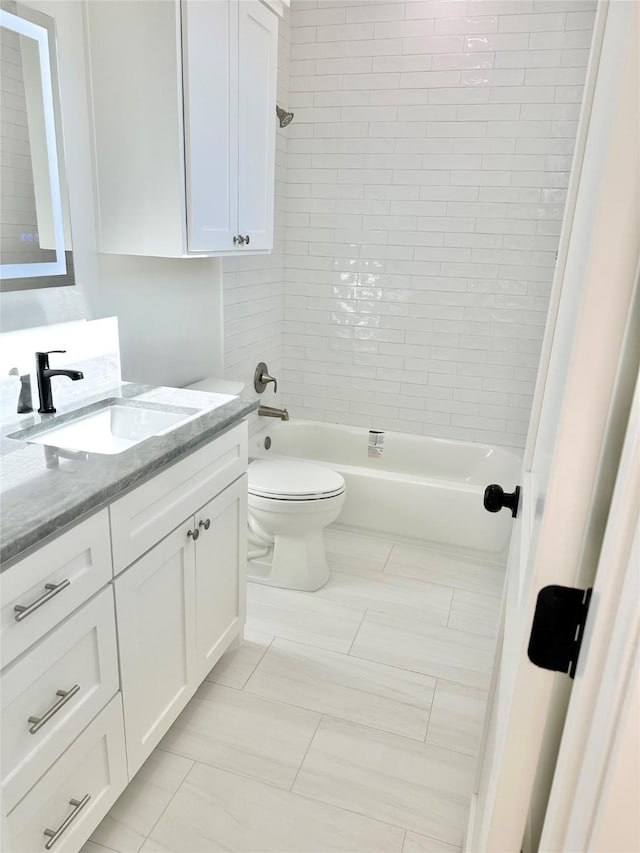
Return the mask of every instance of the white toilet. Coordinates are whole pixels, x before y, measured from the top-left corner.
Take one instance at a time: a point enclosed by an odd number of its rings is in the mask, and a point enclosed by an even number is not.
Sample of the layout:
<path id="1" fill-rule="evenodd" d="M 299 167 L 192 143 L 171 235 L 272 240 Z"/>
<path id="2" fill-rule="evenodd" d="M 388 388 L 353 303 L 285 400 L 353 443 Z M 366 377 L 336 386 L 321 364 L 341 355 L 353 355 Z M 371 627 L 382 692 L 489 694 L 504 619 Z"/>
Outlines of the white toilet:
<path id="1" fill-rule="evenodd" d="M 249 554 L 248 579 L 279 587 L 309 591 L 317 590 L 327 582 L 330 573 L 327 565 L 323 537 L 323 529 L 338 518 L 345 499 L 345 484 L 341 475 L 323 466 L 310 463 L 282 460 L 258 461 L 251 462 L 248 469 Z"/>

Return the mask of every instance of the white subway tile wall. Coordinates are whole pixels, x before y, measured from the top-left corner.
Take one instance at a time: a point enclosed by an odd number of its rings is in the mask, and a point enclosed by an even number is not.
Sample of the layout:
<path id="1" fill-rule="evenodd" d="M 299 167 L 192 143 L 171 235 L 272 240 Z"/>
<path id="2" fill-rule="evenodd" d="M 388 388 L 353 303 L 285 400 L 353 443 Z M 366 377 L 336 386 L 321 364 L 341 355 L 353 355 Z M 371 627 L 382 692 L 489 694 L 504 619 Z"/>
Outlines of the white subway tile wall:
<path id="1" fill-rule="evenodd" d="M 286 130 L 287 158 L 280 137 L 278 175 L 278 251 L 271 259 L 225 263 L 227 366 L 228 374 L 246 377 L 258 354 L 271 357 L 283 384 L 283 400 L 296 417 L 522 447 L 527 430 L 596 8 L 593 0 L 379 0 L 292 0 L 288 105 L 296 117 Z M 284 277 L 283 343 L 280 334 L 282 273 Z M 282 57 L 282 83 L 286 87 L 286 57 Z M 282 39 L 285 48 L 290 38 L 285 22 Z M 280 252 L 286 224 L 286 257 Z"/>
<path id="2" fill-rule="evenodd" d="M 245 396 L 254 396 L 253 379 L 258 362 L 265 361 L 273 375 L 279 378 L 282 370 L 283 292 L 284 288 L 287 161 L 287 129 L 277 129 L 276 144 L 274 251 L 270 254 L 223 259 L 224 319 L 224 351 L 225 377 L 245 382 Z M 278 104 L 286 108 L 288 103 L 290 39 L 289 10 L 285 8 L 285 17 L 279 21 L 278 70 Z M 280 405 L 281 392 L 274 398 L 272 386 L 262 396 L 262 401 L 269 405 Z M 264 425 L 254 415 L 250 420 L 250 430 L 254 431 Z"/>

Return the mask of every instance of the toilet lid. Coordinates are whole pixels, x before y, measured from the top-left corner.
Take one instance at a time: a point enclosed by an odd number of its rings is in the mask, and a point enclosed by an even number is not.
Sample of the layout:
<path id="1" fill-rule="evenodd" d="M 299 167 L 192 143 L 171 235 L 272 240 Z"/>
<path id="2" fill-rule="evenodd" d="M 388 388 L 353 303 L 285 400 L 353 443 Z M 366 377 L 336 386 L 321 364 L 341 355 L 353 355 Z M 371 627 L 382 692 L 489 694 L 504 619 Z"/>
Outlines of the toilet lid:
<path id="1" fill-rule="evenodd" d="M 248 483 L 249 493 L 259 497 L 295 500 L 307 500 L 331 497 L 342 493 L 345 487 L 344 480 L 340 474 L 323 466 L 309 463 L 278 460 L 279 461 L 253 461 L 248 468 Z"/>

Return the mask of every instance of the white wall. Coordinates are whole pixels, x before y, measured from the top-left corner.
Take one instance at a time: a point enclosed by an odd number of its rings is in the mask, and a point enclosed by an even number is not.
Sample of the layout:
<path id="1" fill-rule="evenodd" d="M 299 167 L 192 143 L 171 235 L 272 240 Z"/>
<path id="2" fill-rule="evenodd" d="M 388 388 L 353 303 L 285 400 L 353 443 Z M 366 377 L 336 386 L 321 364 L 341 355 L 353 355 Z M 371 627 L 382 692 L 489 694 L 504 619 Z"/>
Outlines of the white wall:
<path id="1" fill-rule="evenodd" d="M 182 384 L 222 371 L 222 349 L 221 262 L 213 259 L 166 260 L 162 259 L 98 256 L 95 251 L 94 202 L 83 14 L 83 3 L 72 0 L 38 0 L 29 4 L 56 19 L 59 55 L 63 120 L 77 286 L 0 294 L 0 323 L 3 331 L 70 320 L 119 315 L 123 373 L 126 379 L 167 385 Z"/>
<path id="2" fill-rule="evenodd" d="M 285 402 L 297 416 L 522 447 L 526 434 L 592 30 L 595 3 L 578 0 L 434 0 L 367 4 L 348 0 L 293 0 L 291 19 L 290 106 L 297 115 L 289 128 L 284 370 Z"/>

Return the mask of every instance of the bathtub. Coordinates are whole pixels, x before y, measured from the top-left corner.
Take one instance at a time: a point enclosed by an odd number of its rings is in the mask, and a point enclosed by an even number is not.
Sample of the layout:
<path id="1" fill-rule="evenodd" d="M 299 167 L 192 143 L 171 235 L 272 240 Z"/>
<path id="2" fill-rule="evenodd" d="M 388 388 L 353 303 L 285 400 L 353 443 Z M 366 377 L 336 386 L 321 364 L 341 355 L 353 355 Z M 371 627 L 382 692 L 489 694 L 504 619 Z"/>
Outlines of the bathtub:
<path id="1" fill-rule="evenodd" d="M 513 524 L 511 512 L 489 513 L 483 507 L 483 491 L 489 483 L 498 483 L 510 492 L 518 481 L 521 462 L 516 454 L 487 445 L 418 436 L 388 431 L 381 433 L 363 428 L 301 420 L 271 423 L 249 439 L 249 455 L 252 459 L 285 458 L 302 459 L 326 465 L 342 474 L 346 484 L 346 500 L 337 525 L 351 529 L 376 532 L 385 536 L 431 544 L 463 554 L 471 553 L 490 561 L 504 561 Z"/>

